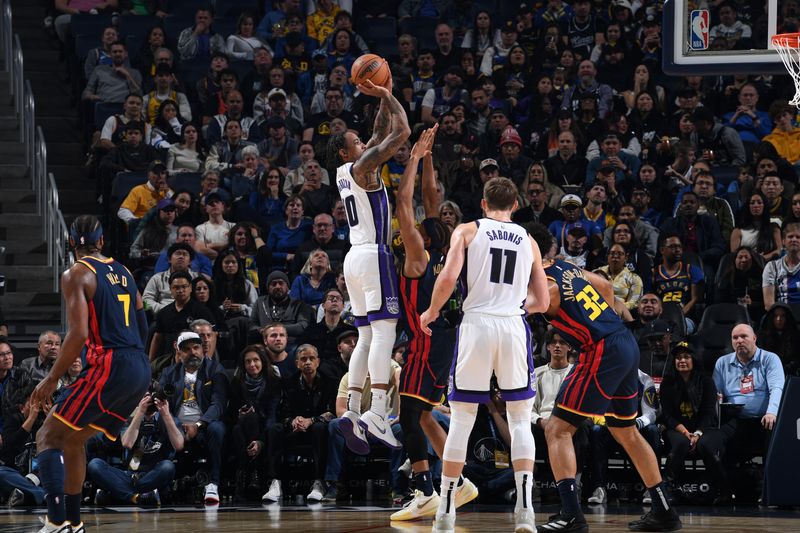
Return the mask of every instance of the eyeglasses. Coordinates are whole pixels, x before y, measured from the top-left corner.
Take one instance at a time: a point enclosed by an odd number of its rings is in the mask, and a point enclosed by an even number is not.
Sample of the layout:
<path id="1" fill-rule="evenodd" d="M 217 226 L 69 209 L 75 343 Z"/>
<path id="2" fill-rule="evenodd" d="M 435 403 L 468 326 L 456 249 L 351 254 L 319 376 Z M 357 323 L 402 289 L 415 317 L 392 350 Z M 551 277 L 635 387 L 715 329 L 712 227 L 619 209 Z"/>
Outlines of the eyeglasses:
<path id="1" fill-rule="evenodd" d="M 532 189 L 528 191 L 528 194 L 532 196 L 532 195 L 536 195 L 546 192 L 542 189 Z"/>
<path id="2" fill-rule="evenodd" d="M 0 352 L 0 357 L 11 357 L 13 356 L 13 352 L 11 351 L 6 351 L 4 352 Z"/>
<path id="3" fill-rule="evenodd" d="M 326 299 L 328 301 L 333 301 L 331 302 L 339 301 L 343 301 L 343 299 L 342 297 L 333 295 L 329 295 Z"/>
<path id="4" fill-rule="evenodd" d="M 59 346 L 62 344 L 58 341 L 47 341 L 43 343 L 46 346 Z"/>

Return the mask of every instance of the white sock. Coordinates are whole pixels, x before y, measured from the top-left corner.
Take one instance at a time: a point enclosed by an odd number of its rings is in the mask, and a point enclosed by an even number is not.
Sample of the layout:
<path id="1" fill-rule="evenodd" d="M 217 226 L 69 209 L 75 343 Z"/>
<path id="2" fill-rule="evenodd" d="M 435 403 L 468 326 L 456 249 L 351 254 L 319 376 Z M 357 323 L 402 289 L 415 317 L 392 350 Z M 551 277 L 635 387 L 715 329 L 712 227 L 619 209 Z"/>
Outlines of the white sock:
<path id="1" fill-rule="evenodd" d="M 347 405 L 347 409 L 361 415 L 361 405 L 362 393 L 358 391 L 352 390 L 348 391 Z"/>
<path id="2" fill-rule="evenodd" d="M 438 516 L 446 514 L 455 514 L 455 491 L 456 491 L 459 478 L 457 477 L 448 477 L 442 474 L 441 479 L 441 488 L 440 493 L 441 497 L 437 515 Z"/>
<path id="3" fill-rule="evenodd" d="M 514 474 L 516 485 L 517 495 L 515 509 L 519 509 L 523 508 L 532 509 L 533 483 L 533 476 L 532 472 L 525 471 L 517 472 L 515 470 Z"/>
<path id="4" fill-rule="evenodd" d="M 372 397 L 370 411 L 384 418 L 386 417 L 387 411 L 387 391 L 383 389 L 371 388 Z"/>

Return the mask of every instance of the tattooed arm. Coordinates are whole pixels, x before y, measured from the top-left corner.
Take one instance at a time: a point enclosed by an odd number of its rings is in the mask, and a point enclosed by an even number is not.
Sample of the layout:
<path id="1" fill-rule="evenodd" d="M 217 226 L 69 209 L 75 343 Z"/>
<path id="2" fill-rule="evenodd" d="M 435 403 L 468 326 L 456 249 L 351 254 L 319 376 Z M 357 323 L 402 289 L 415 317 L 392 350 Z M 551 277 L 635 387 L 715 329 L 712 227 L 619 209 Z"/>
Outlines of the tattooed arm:
<path id="1" fill-rule="evenodd" d="M 367 148 L 353 165 L 351 171 L 354 179 L 358 185 L 368 191 L 379 188 L 379 179 L 376 172 L 379 165 L 387 161 L 395 154 L 397 150 L 410 136 L 410 130 L 405 112 L 402 106 L 386 88 L 377 86 L 368 81 L 364 84 L 359 85 L 359 90 L 363 93 L 381 98 L 381 107 L 385 106 L 389 114 L 391 127 L 387 136 L 378 145 Z"/>
<path id="2" fill-rule="evenodd" d="M 366 145 L 366 148 L 371 148 L 377 145 L 388 136 L 392 122 L 387 106 L 384 103 L 383 99 L 381 99 L 379 108 L 374 121 L 373 129 L 373 133 Z"/>

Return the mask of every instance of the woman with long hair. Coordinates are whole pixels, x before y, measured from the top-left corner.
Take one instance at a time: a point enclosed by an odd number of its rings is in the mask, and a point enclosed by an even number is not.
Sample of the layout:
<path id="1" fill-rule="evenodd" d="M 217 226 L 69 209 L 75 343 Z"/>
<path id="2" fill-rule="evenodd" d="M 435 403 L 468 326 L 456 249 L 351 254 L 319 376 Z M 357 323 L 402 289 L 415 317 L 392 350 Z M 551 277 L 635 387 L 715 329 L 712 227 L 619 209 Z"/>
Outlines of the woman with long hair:
<path id="1" fill-rule="evenodd" d="M 438 212 L 439 217 L 443 223 L 449 227 L 451 231 L 462 222 L 463 216 L 461 209 L 456 203 L 446 199 L 439 207 Z"/>
<path id="2" fill-rule="evenodd" d="M 632 226 L 624 222 L 617 222 L 611 232 L 612 242 L 609 249 L 615 245 L 621 245 L 625 253 L 625 267 L 630 271 L 639 275 L 643 279 L 650 274 L 653 264 L 652 260 L 642 245 L 640 245 L 636 237 Z"/>
<path id="3" fill-rule="evenodd" d="M 395 86 L 399 86 L 401 80 L 407 79 L 412 73 L 416 67 L 417 47 L 417 40 L 412 34 L 403 34 L 398 37 L 398 53 L 393 55 L 388 59 L 391 71 L 395 81 Z"/>
<path id="4" fill-rule="evenodd" d="M 198 126 L 192 122 L 182 123 L 181 132 L 181 139 L 179 143 L 171 145 L 167 154 L 167 168 L 170 175 L 182 172 L 189 172 L 198 173 L 202 171 L 207 152 L 201 139 Z"/>
<path id="5" fill-rule="evenodd" d="M 560 202 L 565 193 L 560 187 L 550 182 L 548 173 L 544 164 L 540 161 L 534 161 L 529 168 L 519 190 L 522 191 L 527 191 L 531 182 L 536 182 L 540 183 L 544 186 L 547 197 L 547 203 L 551 208 L 560 209 Z M 527 199 L 523 199 L 520 205 L 528 205 Z"/>
<path id="6" fill-rule="evenodd" d="M 776 258 L 780 255 L 783 246 L 779 227 L 771 222 L 766 197 L 759 191 L 754 191 L 750 196 L 746 205 L 739 213 L 739 218 L 731 234 L 730 243 L 731 253 L 742 246 L 750 248 L 761 255 L 765 263 Z"/>
<path id="7" fill-rule="evenodd" d="M 547 146 L 547 157 L 555 156 L 558 152 L 559 147 L 558 138 L 560 134 L 565 131 L 571 131 L 575 139 L 576 150 L 579 154 L 585 151 L 585 143 L 582 129 L 578 126 L 574 117 L 571 111 L 567 109 L 559 109 L 556 113 L 552 121 L 548 131 Z"/>
<path id="8" fill-rule="evenodd" d="M 136 56 L 134 64 L 141 73 L 144 79 L 152 79 L 155 74 L 155 54 L 158 49 L 167 47 L 167 38 L 165 30 L 162 25 L 154 25 L 148 30 L 143 43 Z"/>
<path id="9" fill-rule="evenodd" d="M 284 203 L 285 220 L 271 226 L 267 242 L 268 249 L 271 253 L 271 264 L 273 269 L 288 271 L 288 266 L 294 258 L 294 253 L 298 246 L 311 236 L 312 221 L 304 216 L 304 201 L 300 195 L 292 195 Z"/>
<path id="10" fill-rule="evenodd" d="M 249 206 L 259 215 L 259 225 L 263 228 L 268 228 L 275 224 L 278 224 L 284 216 L 284 207 L 287 197 L 283 191 L 283 187 L 284 177 L 280 168 L 275 167 L 270 169 L 262 175 L 258 187 L 258 191 L 250 193 L 248 201 Z"/>
<path id="11" fill-rule="evenodd" d="M 238 60 L 252 61 L 256 50 L 263 47 L 269 49 L 271 57 L 274 55 L 268 43 L 255 34 L 256 22 L 255 16 L 249 10 L 241 13 L 238 19 L 236 33 L 232 34 L 227 38 L 226 45 L 226 53 L 230 58 Z"/>
<path id="12" fill-rule="evenodd" d="M 220 331 L 228 329 L 225 324 L 224 313 L 216 303 L 216 288 L 213 281 L 209 279 L 204 275 L 200 275 L 192 280 L 192 297 L 198 302 L 204 305 L 212 314 L 214 318 L 214 327 L 215 331 Z"/>
<path id="13" fill-rule="evenodd" d="M 762 285 L 762 274 L 764 263 L 763 259 L 752 248 L 745 246 L 739 246 L 732 253 L 730 258 L 724 258 L 720 266 L 720 271 L 717 276 L 714 297 L 717 303 L 738 303 L 747 307 L 751 320 L 757 323 L 764 312 Z"/>
<path id="14" fill-rule="evenodd" d="M 786 375 L 796 375 L 800 369 L 800 359 L 797 348 L 800 343 L 800 332 L 793 311 L 789 305 L 781 302 L 776 302 L 766 313 L 762 321 L 762 325 L 758 332 L 759 346 L 762 350 L 773 352 L 779 356 L 785 370 Z"/>
<path id="15" fill-rule="evenodd" d="M 336 277 L 331 271 L 330 261 L 327 253 L 321 249 L 315 249 L 311 253 L 301 270 L 300 275 L 293 280 L 289 294 L 292 299 L 301 300 L 307 304 L 315 308 L 322 302 L 324 293 L 327 289 L 336 287 Z"/>
<path id="16" fill-rule="evenodd" d="M 167 99 L 160 104 L 153 126 L 153 134 L 158 136 L 162 139 L 158 144 L 158 148 L 165 149 L 169 149 L 174 145 L 179 144 L 184 140 L 183 127 L 186 122 L 180 115 L 178 104 L 173 100 Z"/>
<path id="17" fill-rule="evenodd" d="M 672 350 L 671 358 L 660 386 L 659 396 L 661 403 L 660 423 L 665 426 L 665 439 L 670 444 L 665 467 L 665 480 L 674 487 L 682 486 L 685 458 L 694 452 L 702 458 L 707 469 L 714 478 L 723 496 L 731 492 L 727 489 L 725 467 L 722 463 L 721 456 L 724 452 L 714 434 L 718 423 L 717 414 L 717 391 L 713 380 L 703 373 L 703 365 L 687 342 L 681 342 Z"/>
<path id="18" fill-rule="evenodd" d="M 145 216 L 138 233 L 130 249 L 130 258 L 141 259 L 148 265 L 152 267 L 160 254 L 176 241 L 177 228 L 174 224 L 176 216 L 176 208 L 173 199 L 163 199 L 157 205 L 153 213 L 148 213 L 149 216 Z"/>
<path id="19" fill-rule="evenodd" d="M 630 111 L 628 116 L 630 123 L 630 128 L 638 139 L 642 149 L 649 149 L 659 143 L 663 135 L 667 133 L 668 129 L 666 120 L 663 114 L 656 105 L 656 100 L 653 94 L 644 90 L 635 96 L 634 108 Z"/>
<path id="20" fill-rule="evenodd" d="M 260 494 L 263 488 L 264 455 L 266 434 L 265 428 L 276 422 L 278 407 L 281 396 L 281 387 L 280 376 L 271 362 L 263 346 L 258 344 L 252 344 L 245 347 L 240 354 L 231 384 L 228 406 L 228 417 L 232 430 L 235 453 L 237 460 L 235 493 L 237 498 L 244 499 L 251 495 Z"/>
<path id="21" fill-rule="evenodd" d="M 266 245 L 261 237 L 258 228 L 255 224 L 248 222 L 241 222 L 234 225 L 229 232 L 229 247 L 237 253 L 238 257 L 244 264 L 247 279 L 251 281 L 255 287 L 259 287 L 259 277 L 257 263 L 257 257 L 258 249 Z"/>
<path id="22" fill-rule="evenodd" d="M 641 63 L 635 67 L 631 88 L 623 92 L 623 97 L 629 111 L 635 108 L 636 97 L 644 91 L 655 97 L 656 108 L 661 112 L 665 112 L 666 94 L 664 88 L 656 84 L 652 75 L 651 69 L 649 65 L 645 63 Z"/>
<path id="23" fill-rule="evenodd" d="M 495 28 L 492 19 L 491 12 L 484 10 L 478 10 L 475 15 L 472 28 L 468 29 L 465 33 L 461 44 L 461 48 L 467 50 L 471 50 L 475 55 L 480 63 L 484 54 L 489 47 L 496 47 L 502 43 L 500 39 L 500 30 Z"/>
<path id="24" fill-rule="evenodd" d="M 329 68 L 340 64 L 345 66 L 347 72 L 349 72 L 356 58 L 356 54 L 360 54 L 354 42 L 352 32 L 346 29 L 339 29 L 332 32 L 331 44 L 332 48 L 328 52 L 328 64 Z"/>
<path id="25" fill-rule="evenodd" d="M 224 314 L 224 322 L 230 332 L 231 345 L 235 347 L 242 346 L 246 343 L 250 320 L 258 295 L 255 285 L 247 279 L 243 262 L 234 249 L 228 249 L 219 254 L 213 265 L 212 273 L 217 292 L 216 297 L 216 305 Z"/>
<path id="26" fill-rule="evenodd" d="M 631 129 L 628 117 L 615 112 L 610 112 L 606 119 L 606 131 L 616 133 L 621 145 L 621 150 L 638 158 L 642 150 L 642 146 L 640 141 Z M 591 160 L 601 155 L 599 140 L 594 140 L 589 145 L 586 152 L 586 159 Z"/>

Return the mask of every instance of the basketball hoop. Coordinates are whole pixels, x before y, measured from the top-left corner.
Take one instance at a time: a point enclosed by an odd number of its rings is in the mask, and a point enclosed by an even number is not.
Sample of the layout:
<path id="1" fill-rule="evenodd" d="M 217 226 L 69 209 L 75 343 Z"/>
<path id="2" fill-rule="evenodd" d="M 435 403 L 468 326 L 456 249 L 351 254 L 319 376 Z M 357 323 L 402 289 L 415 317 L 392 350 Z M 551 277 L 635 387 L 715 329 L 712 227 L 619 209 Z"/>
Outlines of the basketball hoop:
<path id="1" fill-rule="evenodd" d="M 777 51 L 780 57 L 794 82 L 796 90 L 794 98 L 788 103 L 800 108 L 800 33 L 786 33 L 784 34 L 776 34 L 771 39 L 772 44 Z"/>

